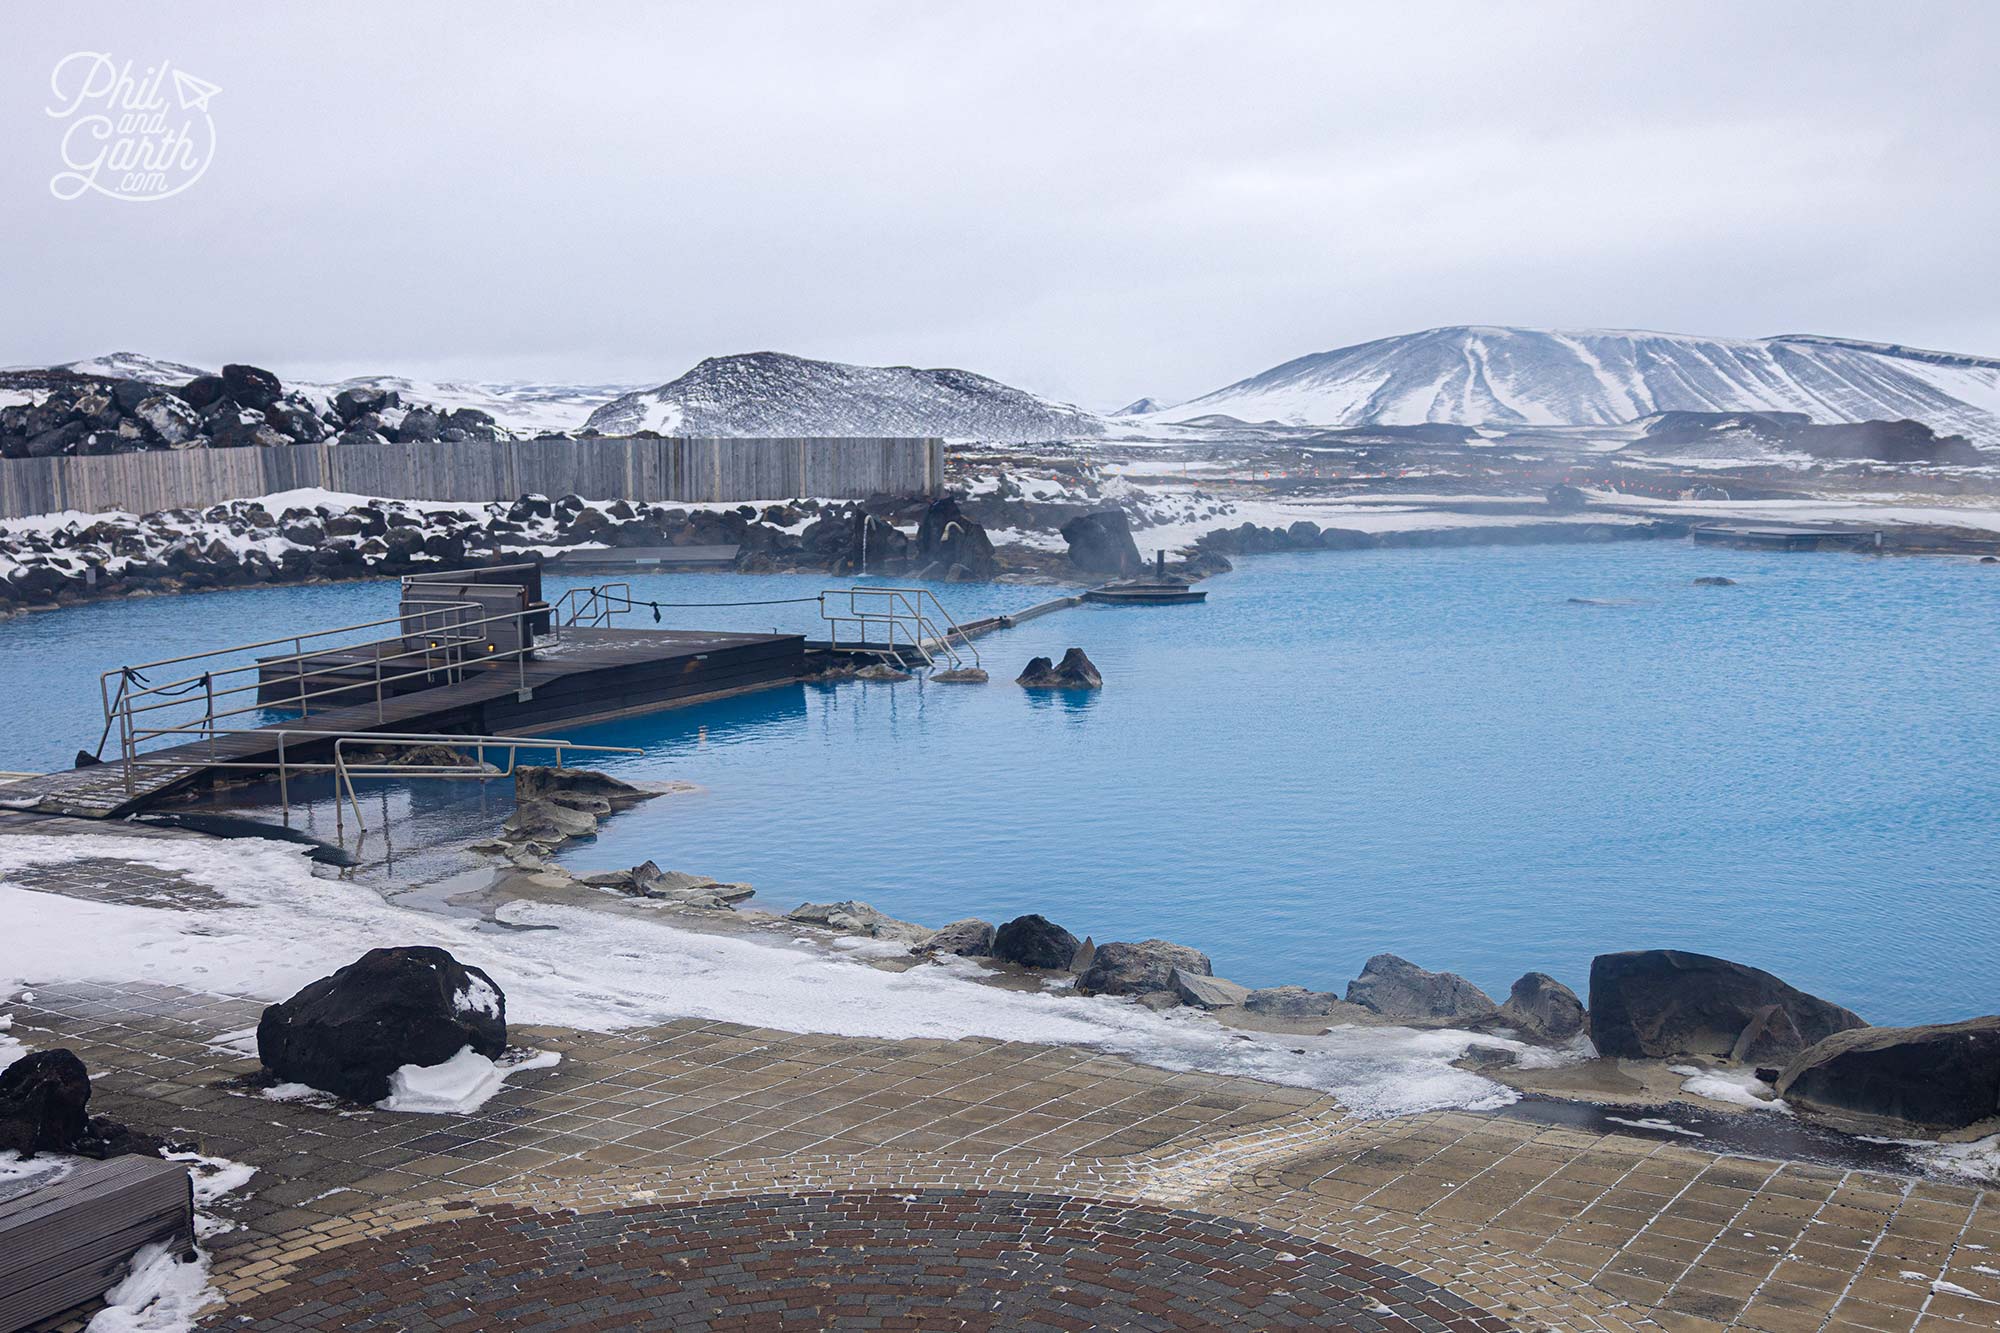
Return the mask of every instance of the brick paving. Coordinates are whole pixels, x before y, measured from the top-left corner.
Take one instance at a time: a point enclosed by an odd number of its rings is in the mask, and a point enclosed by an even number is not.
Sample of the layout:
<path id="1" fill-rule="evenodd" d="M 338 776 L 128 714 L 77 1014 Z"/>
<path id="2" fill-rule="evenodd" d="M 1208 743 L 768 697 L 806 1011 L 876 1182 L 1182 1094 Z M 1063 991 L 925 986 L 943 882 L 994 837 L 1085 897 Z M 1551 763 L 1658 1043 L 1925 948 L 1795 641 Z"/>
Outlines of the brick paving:
<path id="1" fill-rule="evenodd" d="M 1149 1264 L 1209 1273 L 1253 1250 L 1317 1256 L 1328 1276 L 1360 1261 L 1415 1292 L 1436 1287 L 1462 1316 L 1534 1330 L 1803 1333 L 1989 1333 L 2000 1326 L 2000 1198 L 1974 1186 L 1711 1152 L 1694 1145 L 1463 1112 L 1356 1121 L 1323 1095 L 1232 1078 L 1167 1072 L 1086 1051 L 995 1042 L 854 1040 L 691 1020 L 613 1034 L 517 1028 L 516 1041 L 562 1052 L 559 1068 L 521 1075 L 474 1117 L 436 1117 L 270 1102 L 247 1078 L 257 1067 L 242 1045 L 261 1004 L 140 984 L 43 984 L 8 1008 L 30 1047 L 71 1046 L 98 1075 L 93 1109 L 259 1168 L 248 1189 L 218 1210 L 236 1227 L 211 1240 L 220 1308 L 206 1326 L 423 1328 L 405 1306 L 374 1306 L 409 1287 L 338 1278 L 357 1305 L 346 1323 L 319 1318 L 326 1275 L 474 1253 L 509 1225 L 525 1266 L 512 1276 L 556 1291 L 563 1257 L 587 1242 L 621 1257 L 698 1254 L 705 1227 L 741 1221 L 746 1199 L 817 1199 L 807 1234 L 835 1235 L 855 1208 L 887 1209 L 894 1254 L 945 1263 L 989 1208 L 1042 1210 L 1050 1229 L 1125 1218 L 1145 1294 L 1175 1288 Z M 1054 1327 L 1175 1327 L 1169 1315 L 1247 1327 L 1316 1324 L 1295 1306 L 1257 1306 L 1226 1320 L 1199 1303 L 1231 1289 L 1190 1286 L 1166 1314 L 1130 1303 L 1079 1314 L 1061 1298 L 1081 1289 L 1063 1254 L 1037 1254 L 1023 1271 L 1012 1327 L 1046 1311 Z M 199 885 L 147 868 L 85 862 L 53 868 L 30 887 L 159 909 L 201 906 Z M 834 1300 L 875 1261 L 866 1245 L 829 1288 L 798 1287 L 807 1320 L 917 1319 L 916 1327 L 980 1326 L 971 1296 L 993 1285 L 983 1270 L 922 1315 L 887 1315 Z M 450 1327 L 643 1327 L 584 1307 L 511 1325 L 490 1311 Z M 478 1258 L 433 1282 L 441 1301 L 501 1299 Z M 945 1212 L 897 1213 L 904 1197 L 955 1201 L 949 1244 L 926 1245 L 917 1225 Z M 695 1284 L 721 1320 L 783 1312 L 738 1308 L 722 1264 Z M 660 1285 L 692 1270 L 665 1260 L 617 1279 L 647 1300 L 680 1298 Z M 1341 1308 L 1334 1326 L 1393 1327 L 1379 1311 Z M 1428 1313 L 1406 1321 L 1427 1333 L 1459 1326 Z M 815 1251 L 765 1238 L 774 1255 Z"/>
<path id="2" fill-rule="evenodd" d="M 231 1327 L 262 1331 L 391 1327 L 416 1333 L 463 1327 L 490 1330 L 561 1329 L 1201 1329 L 1227 1326 L 1340 1328 L 1372 1333 L 1503 1333 L 1507 1326 L 1436 1285 L 1351 1253 L 1263 1227 L 1199 1213 L 1047 1194 L 957 1190 L 761 1193 L 756 1196 L 588 1213 L 486 1205 L 458 1217 L 323 1252 L 300 1264 L 285 1288 L 232 1308 Z"/>

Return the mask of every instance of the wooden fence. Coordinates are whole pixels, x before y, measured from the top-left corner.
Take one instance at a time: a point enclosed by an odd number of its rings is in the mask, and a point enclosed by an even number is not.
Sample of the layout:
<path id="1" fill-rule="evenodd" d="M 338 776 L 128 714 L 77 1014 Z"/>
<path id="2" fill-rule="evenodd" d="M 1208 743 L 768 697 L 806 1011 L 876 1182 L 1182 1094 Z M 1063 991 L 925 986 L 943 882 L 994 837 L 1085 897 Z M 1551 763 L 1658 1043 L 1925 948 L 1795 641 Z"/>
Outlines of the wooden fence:
<path id="1" fill-rule="evenodd" d="M 927 495 L 938 493 L 943 479 L 942 442 L 932 438 L 628 438 L 343 445 L 326 444 L 150 452 L 103 456 L 0 460 L 0 519 L 68 510 L 149 512 L 190 508 L 307 487 L 386 498 L 488 502 L 537 492 L 553 498 L 572 493 L 591 499 L 697 502 L 768 501 L 810 497 L 856 500 L 874 494 Z"/>

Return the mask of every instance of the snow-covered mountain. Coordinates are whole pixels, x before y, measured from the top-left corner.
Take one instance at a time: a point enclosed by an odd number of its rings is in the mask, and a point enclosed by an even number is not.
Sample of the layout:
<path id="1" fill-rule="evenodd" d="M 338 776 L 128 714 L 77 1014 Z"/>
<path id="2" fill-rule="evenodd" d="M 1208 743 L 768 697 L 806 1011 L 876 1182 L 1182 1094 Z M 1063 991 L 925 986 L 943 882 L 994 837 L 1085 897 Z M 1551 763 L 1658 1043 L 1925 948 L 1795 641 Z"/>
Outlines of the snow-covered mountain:
<path id="1" fill-rule="evenodd" d="M 627 434 L 642 430 L 689 436 L 923 436 L 1003 442 L 1038 441 L 1101 435 L 1104 422 L 1093 414 L 963 370 L 864 366 L 812 360 L 771 351 L 705 359 L 684 375 L 658 388 L 621 397 L 592 412 L 588 425 L 604 434 Z"/>
<path id="2" fill-rule="evenodd" d="M 81 374 L 117 378 L 128 378 L 161 385 L 176 386 L 209 372 L 199 368 L 134 352 L 114 352 L 109 354 L 52 368 Z"/>
<path id="3" fill-rule="evenodd" d="M 1502 426 L 1611 425 L 1667 411 L 1731 412 L 1796 411 L 1817 422 L 1915 419 L 1943 434 L 1961 433 L 1980 441 L 2000 442 L 2000 359 L 1809 335 L 1740 340 L 1621 330 L 1551 330 L 1457 325 L 1397 336 L 1299 358 L 1149 417 L 1160 424 L 1219 414 L 1250 422 L 1327 426 L 1437 422 Z"/>

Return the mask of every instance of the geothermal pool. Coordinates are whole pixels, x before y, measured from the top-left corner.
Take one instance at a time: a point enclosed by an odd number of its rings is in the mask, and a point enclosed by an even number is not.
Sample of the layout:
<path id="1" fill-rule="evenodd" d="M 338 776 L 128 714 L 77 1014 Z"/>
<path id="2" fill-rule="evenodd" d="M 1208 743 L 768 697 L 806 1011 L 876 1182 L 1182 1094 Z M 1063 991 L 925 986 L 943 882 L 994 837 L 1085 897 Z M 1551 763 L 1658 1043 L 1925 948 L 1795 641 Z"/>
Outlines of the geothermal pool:
<path id="1" fill-rule="evenodd" d="M 761 907 L 852 897 L 921 923 L 1039 911 L 1097 940 L 1159 936 L 1203 948 L 1236 981 L 1339 989 L 1378 950 L 1465 974 L 1498 997 L 1521 971 L 1543 969 L 1583 991 L 1591 954 L 1618 948 L 1678 946 L 1750 961 L 1880 1022 L 1944 1021 L 2000 1008 L 1999 822 L 2000 570 L 1957 561 L 1747 553 L 1662 543 L 1261 556 L 1210 582 L 1205 606 L 1076 608 L 979 641 L 994 684 L 800 685 L 571 733 L 577 740 L 644 747 L 603 766 L 632 779 L 684 779 L 701 789 L 639 806 L 560 858 L 577 870 L 656 862 L 758 886 Z M 32 723 L 0 736 L 0 768 L 48 768 L 96 739 L 95 671 L 146 656 L 380 615 L 391 585 L 367 584 L 104 604 L 0 623 L 0 684 Z M 830 583 L 820 576 L 661 575 L 635 581 L 637 595 L 693 602 L 807 595 Z M 436 838 L 486 836 L 505 813 L 504 799 L 466 787 L 395 796 Z M 1027 657 L 1082 645 L 1108 681 L 1098 695 L 1031 695 L 1010 683 Z M 669 626 L 810 629 L 811 607 L 666 612 Z M 935 590 L 962 618 L 1043 600 L 1046 589 L 941 585 Z M 1737 587 L 1694 587 L 1699 575 L 1727 575 Z"/>

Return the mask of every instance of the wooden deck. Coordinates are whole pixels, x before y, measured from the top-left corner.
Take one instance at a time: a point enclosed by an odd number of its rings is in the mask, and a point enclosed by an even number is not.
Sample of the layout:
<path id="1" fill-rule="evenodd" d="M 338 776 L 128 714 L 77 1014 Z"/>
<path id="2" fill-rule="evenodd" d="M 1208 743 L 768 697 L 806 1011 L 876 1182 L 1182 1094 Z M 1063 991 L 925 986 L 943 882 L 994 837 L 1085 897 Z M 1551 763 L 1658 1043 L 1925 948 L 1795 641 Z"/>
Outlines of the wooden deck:
<path id="1" fill-rule="evenodd" d="M 371 697 L 257 728 L 143 752 L 129 779 L 122 760 L 34 778 L 0 787 L 0 807 L 105 819 L 125 815 L 206 776 L 216 763 L 276 763 L 282 729 L 360 734 L 375 733 L 540 734 L 559 727 L 652 711 L 800 678 L 805 669 L 803 636 L 605 628 L 564 630 L 562 643 L 541 649 L 525 664 L 508 661 L 469 670 L 460 682 L 417 688 L 376 701 Z M 284 742 L 287 759 L 324 763 L 333 743 L 295 738 Z M 276 708 L 279 694 L 265 698 Z"/>

